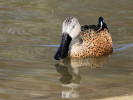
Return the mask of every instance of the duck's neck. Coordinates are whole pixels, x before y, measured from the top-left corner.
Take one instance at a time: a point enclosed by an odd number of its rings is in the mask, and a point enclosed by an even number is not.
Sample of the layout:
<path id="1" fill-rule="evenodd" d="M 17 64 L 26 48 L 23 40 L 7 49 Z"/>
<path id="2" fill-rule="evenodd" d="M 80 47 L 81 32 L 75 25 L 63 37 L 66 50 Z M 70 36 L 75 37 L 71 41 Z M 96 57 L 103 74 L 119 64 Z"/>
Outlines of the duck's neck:
<path id="1" fill-rule="evenodd" d="M 82 48 L 81 43 L 82 45 L 82 41 L 80 35 L 78 36 L 74 39 L 72 40 L 69 46 L 69 55 L 72 56 L 74 55 L 72 54 L 77 55 L 81 52 Z"/>
<path id="2" fill-rule="evenodd" d="M 79 34 L 75 39 L 72 40 L 70 46 L 74 45 L 75 44 L 80 44 L 81 42 L 81 38 Z"/>

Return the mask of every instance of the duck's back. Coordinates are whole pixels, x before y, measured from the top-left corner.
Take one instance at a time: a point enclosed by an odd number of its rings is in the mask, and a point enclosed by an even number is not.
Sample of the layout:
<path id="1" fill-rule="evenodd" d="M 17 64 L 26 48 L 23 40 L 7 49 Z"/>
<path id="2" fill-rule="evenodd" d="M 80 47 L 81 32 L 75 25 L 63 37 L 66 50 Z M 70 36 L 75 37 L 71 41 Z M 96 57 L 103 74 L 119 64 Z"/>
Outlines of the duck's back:
<path id="1" fill-rule="evenodd" d="M 86 47 L 84 50 L 84 55 L 85 57 L 92 56 L 98 56 L 107 54 L 113 51 L 113 47 L 112 40 L 111 36 L 108 30 L 109 29 L 103 28 L 105 29 L 101 29 L 94 25 L 88 25 L 90 26 L 85 26 L 81 28 L 83 29 L 82 32 L 81 31 L 80 36 L 83 42 L 82 41 L 82 45 Z"/>

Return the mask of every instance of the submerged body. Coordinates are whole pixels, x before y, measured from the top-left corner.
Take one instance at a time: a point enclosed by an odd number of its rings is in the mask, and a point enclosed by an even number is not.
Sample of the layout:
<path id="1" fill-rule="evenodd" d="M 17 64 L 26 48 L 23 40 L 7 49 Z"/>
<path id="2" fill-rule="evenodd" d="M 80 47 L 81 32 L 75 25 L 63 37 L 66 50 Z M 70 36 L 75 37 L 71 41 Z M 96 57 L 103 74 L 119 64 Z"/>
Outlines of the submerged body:
<path id="1" fill-rule="evenodd" d="M 106 24 L 101 16 L 99 19 L 99 21 L 98 25 L 85 25 L 81 27 L 77 19 L 73 17 L 68 17 L 63 23 L 63 27 L 62 31 L 63 35 L 62 37 L 62 41 L 58 50 L 55 56 L 53 57 L 57 60 L 59 60 L 65 58 L 68 54 L 70 57 L 81 58 L 86 58 L 92 56 L 96 56 L 105 55 L 112 52 L 113 50 L 113 48 L 112 39 Z"/>

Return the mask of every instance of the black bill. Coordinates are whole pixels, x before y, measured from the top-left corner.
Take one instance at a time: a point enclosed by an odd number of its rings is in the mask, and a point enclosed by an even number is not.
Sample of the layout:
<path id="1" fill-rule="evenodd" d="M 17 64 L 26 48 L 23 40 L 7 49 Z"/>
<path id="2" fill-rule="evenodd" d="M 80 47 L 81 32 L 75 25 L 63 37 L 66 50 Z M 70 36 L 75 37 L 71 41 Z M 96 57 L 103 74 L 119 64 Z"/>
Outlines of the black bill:
<path id="1" fill-rule="evenodd" d="M 64 58 L 68 55 L 69 47 L 70 42 L 71 43 L 72 38 L 66 33 L 65 32 L 62 36 L 62 40 L 60 45 L 54 57 L 56 60 L 60 60 Z"/>

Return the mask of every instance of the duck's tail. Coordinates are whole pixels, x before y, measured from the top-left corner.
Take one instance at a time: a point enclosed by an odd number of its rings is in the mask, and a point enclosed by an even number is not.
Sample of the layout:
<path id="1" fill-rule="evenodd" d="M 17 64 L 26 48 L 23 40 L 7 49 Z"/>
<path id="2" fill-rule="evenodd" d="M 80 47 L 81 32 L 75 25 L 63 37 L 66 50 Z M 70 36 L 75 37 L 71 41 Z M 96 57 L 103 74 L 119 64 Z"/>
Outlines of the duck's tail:
<path id="1" fill-rule="evenodd" d="M 97 26 L 103 30 L 104 28 L 108 29 L 108 28 L 105 22 L 104 23 L 104 19 L 101 17 L 99 17 L 99 22 Z"/>

